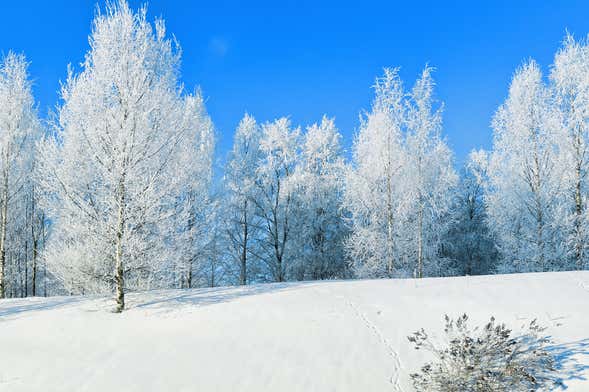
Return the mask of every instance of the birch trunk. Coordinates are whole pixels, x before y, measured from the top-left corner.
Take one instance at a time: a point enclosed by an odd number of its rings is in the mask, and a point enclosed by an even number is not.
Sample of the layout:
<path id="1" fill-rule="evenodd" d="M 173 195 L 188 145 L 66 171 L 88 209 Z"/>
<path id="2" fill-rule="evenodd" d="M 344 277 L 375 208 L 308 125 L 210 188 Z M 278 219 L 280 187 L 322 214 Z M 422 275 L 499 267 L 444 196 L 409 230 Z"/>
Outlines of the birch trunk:
<path id="1" fill-rule="evenodd" d="M 583 250 L 582 235 L 583 237 L 582 218 L 583 207 L 582 200 L 582 180 L 581 165 L 578 161 L 576 169 L 575 200 L 575 234 L 576 238 L 575 245 L 575 260 L 578 269 L 583 269 Z"/>
<path id="2" fill-rule="evenodd" d="M 5 292 L 5 275 L 6 253 L 6 244 L 7 224 L 8 202 L 8 171 L 9 170 L 5 169 L 3 182 L 2 203 L 2 214 L 0 228 L 0 298 L 4 298 L 6 293 Z"/>
<path id="3" fill-rule="evenodd" d="M 187 288 L 191 288 L 192 286 L 192 277 L 193 273 L 192 266 L 192 258 L 191 258 L 189 263 L 187 275 L 187 279 L 186 284 L 187 284 Z"/>
<path id="4" fill-rule="evenodd" d="M 393 254 L 394 249 L 393 248 L 393 217 L 392 194 L 392 187 L 391 182 L 390 173 L 388 173 L 387 178 L 387 272 L 389 276 L 392 276 L 394 267 Z"/>
<path id="5" fill-rule="evenodd" d="M 38 240 L 34 238 L 33 242 L 33 246 L 32 265 L 32 296 L 36 296 L 36 289 L 37 271 L 37 267 L 38 245 Z"/>
<path id="6" fill-rule="evenodd" d="M 124 297 L 124 281 L 123 258 L 123 246 L 124 224 L 125 191 L 124 181 L 122 178 L 119 185 L 119 201 L 117 222 L 116 245 L 115 267 L 116 269 L 115 273 L 116 291 L 116 299 L 117 305 L 116 312 L 122 312 L 125 306 Z"/>
<path id="7" fill-rule="evenodd" d="M 418 269 L 417 274 L 418 279 L 423 277 L 423 207 L 420 202 L 420 205 L 418 215 L 418 234 L 417 265 Z"/>
<path id="8" fill-rule="evenodd" d="M 193 268 L 193 262 L 195 257 L 191 254 L 190 254 L 187 261 L 187 271 L 186 282 L 187 288 L 191 288 L 192 286 Z M 190 242 L 192 245 L 193 241 L 193 237 L 194 217 L 192 216 L 188 219 L 188 231 L 190 234 Z M 189 251 L 192 252 L 192 249 Z M 182 284 L 182 282 L 179 283 Z M 192 210 L 191 213 L 192 214 Z"/>
<path id="9" fill-rule="evenodd" d="M 243 234 L 243 244 L 241 257 L 240 264 L 240 272 L 239 285 L 247 285 L 247 255 L 248 233 L 248 218 L 247 211 L 248 205 L 247 200 L 244 203 L 244 211 Z"/>

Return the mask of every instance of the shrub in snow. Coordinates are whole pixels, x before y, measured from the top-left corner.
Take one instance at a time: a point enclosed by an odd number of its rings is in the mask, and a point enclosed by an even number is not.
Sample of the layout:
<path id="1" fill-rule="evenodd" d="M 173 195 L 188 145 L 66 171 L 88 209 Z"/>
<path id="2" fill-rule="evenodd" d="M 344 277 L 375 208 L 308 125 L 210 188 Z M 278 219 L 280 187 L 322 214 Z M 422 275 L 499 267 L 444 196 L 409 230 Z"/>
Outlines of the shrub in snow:
<path id="1" fill-rule="evenodd" d="M 476 327 L 472 329 L 467 326 L 468 316 L 465 314 L 454 320 L 445 315 L 445 344 L 440 345 L 433 341 L 423 329 L 414 333 L 408 337 L 417 350 L 425 350 L 434 355 L 434 360 L 423 365 L 420 371 L 411 375 L 416 391 L 462 392 L 469 391 L 478 392 L 551 390 L 555 385 L 556 381 L 555 359 L 548 350 L 549 338 L 542 334 L 545 329 L 534 320 L 523 328 L 522 332 L 516 336 L 503 324 L 497 324 L 493 316 L 483 328 Z"/>

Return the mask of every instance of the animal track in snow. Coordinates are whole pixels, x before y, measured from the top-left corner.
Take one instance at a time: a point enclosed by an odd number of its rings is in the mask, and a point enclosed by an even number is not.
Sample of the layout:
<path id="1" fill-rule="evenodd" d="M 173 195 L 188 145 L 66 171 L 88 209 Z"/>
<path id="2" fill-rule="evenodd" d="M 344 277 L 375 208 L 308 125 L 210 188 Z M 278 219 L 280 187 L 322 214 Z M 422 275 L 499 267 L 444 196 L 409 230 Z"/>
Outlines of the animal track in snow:
<path id="1" fill-rule="evenodd" d="M 371 321 L 364 312 L 360 311 L 353 301 L 345 299 L 347 303 L 352 309 L 354 312 L 373 333 L 384 347 L 387 353 L 393 359 L 393 373 L 388 381 L 393 385 L 393 390 L 402 392 L 403 390 L 400 383 L 400 376 L 402 365 L 398 354 L 389 341 L 383 334 L 376 324 Z"/>

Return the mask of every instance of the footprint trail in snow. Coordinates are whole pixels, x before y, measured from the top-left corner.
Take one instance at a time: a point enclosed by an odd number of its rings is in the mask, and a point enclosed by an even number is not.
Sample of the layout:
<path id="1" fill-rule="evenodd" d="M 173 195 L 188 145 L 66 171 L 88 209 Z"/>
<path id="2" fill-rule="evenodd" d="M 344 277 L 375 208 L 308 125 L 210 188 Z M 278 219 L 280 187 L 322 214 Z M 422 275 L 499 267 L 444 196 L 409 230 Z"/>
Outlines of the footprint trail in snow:
<path id="1" fill-rule="evenodd" d="M 361 311 L 355 303 L 348 298 L 341 296 L 337 296 L 344 300 L 354 313 L 377 338 L 381 344 L 385 349 L 386 353 L 391 357 L 393 364 L 393 372 L 389 380 L 392 386 L 394 391 L 402 392 L 403 390 L 400 381 L 400 377 L 402 366 L 399 355 L 392 345 L 375 323 L 371 321 L 365 313 Z"/>

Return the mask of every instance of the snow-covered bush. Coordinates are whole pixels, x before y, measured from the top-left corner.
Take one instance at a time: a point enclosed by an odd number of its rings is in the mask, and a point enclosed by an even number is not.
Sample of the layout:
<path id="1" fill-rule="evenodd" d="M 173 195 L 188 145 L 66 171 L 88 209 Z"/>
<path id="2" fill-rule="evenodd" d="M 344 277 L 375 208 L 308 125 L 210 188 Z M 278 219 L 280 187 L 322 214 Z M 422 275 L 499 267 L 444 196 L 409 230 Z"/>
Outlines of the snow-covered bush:
<path id="1" fill-rule="evenodd" d="M 476 327 L 472 329 L 466 325 L 469 317 L 465 314 L 454 320 L 445 315 L 445 334 L 446 340 L 444 344 L 438 344 L 422 329 L 408 337 L 409 341 L 415 344 L 415 349 L 429 351 L 436 359 L 423 365 L 420 371 L 411 375 L 416 391 L 460 392 L 471 391 L 475 392 L 520 391 L 552 390 L 556 382 L 555 360 L 547 348 L 550 339 L 542 334 L 546 330 L 534 320 L 524 327 L 521 333 L 516 335 L 503 324 L 497 323 L 493 317 L 483 328 Z"/>

